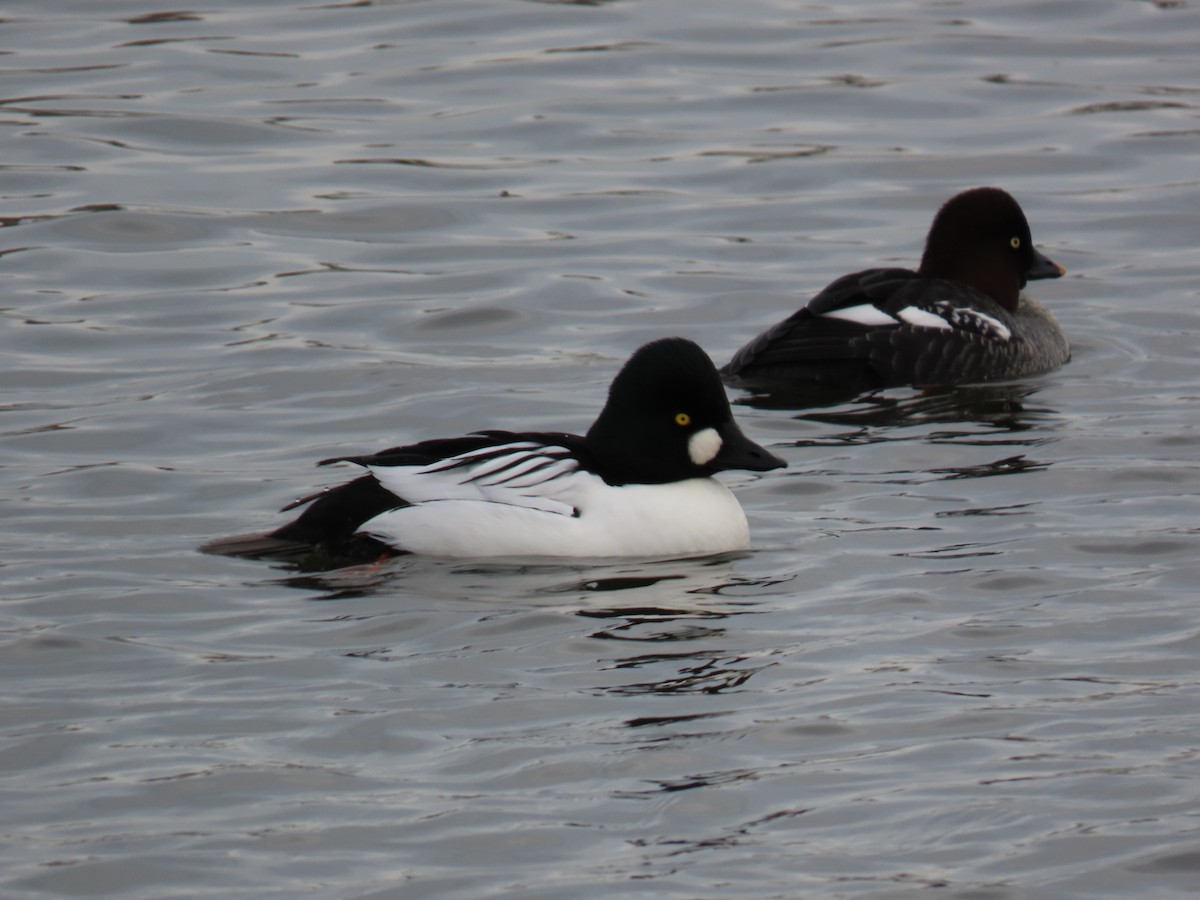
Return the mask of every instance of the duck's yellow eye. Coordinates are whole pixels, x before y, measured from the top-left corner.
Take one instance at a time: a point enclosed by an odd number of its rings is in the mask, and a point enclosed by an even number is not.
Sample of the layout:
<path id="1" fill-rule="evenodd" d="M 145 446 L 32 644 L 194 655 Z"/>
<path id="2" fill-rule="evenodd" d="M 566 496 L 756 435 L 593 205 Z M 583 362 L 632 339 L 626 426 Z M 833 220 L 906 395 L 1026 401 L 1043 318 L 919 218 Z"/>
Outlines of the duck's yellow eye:
<path id="1" fill-rule="evenodd" d="M 685 412 L 680 412 L 675 415 L 674 420 L 678 426 L 685 427 L 691 423 L 691 416 Z"/>
<path id="2" fill-rule="evenodd" d="M 1021 241 L 1020 237 L 1015 236 L 1010 239 L 1010 246 L 1014 249 L 1019 249 L 1021 245 Z"/>

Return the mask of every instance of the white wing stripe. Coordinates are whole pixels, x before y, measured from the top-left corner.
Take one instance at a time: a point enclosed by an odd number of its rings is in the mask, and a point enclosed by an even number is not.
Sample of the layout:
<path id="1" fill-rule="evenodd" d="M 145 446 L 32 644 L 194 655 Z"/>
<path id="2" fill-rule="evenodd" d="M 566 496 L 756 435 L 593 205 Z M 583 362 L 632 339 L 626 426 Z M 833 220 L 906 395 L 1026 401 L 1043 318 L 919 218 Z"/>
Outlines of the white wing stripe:
<path id="1" fill-rule="evenodd" d="M 597 477 L 581 470 L 577 461 L 567 448 L 530 441 L 519 441 L 508 444 L 481 448 L 423 466 L 378 466 L 369 468 L 383 487 L 415 506 L 449 500 L 513 506 L 570 516 L 576 513 L 576 497 L 584 484 L 599 481 Z"/>
<path id="2" fill-rule="evenodd" d="M 518 489 L 527 489 L 549 484 L 560 477 L 568 475 L 576 471 L 576 466 L 573 462 L 566 460 L 562 460 L 555 462 L 548 462 L 519 476 L 513 476 L 503 482 L 496 482 L 497 486 L 502 483 L 507 487 Z"/>
<path id="3" fill-rule="evenodd" d="M 899 324 L 895 318 L 872 304 L 861 304 L 855 306 L 847 307 L 822 313 L 823 317 L 841 320 L 861 325 L 867 327 L 895 326 Z"/>
<path id="4" fill-rule="evenodd" d="M 962 309 L 959 312 L 981 321 L 985 324 L 985 330 L 990 330 L 994 332 L 995 337 L 1003 341 L 1007 341 L 1011 339 L 1011 331 L 1001 322 L 997 319 L 981 312 L 974 310 Z"/>
<path id="5" fill-rule="evenodd" d="M 542 445 L 532 442 L 517 442 L 510 444 L 485 447 L 462 453 L 419 468 L 426 472 L 435 472 L 458 468 L 468 468 L 473 472 L 484 473 L 497 471 L 524 457 L 560 457 L 568 455 L 566 449 Z M 522 453 L 531 450 L 536 453 Z"/>
<path id="6" fill-rule="evenodd" d="M 916 327 L 920 327 L 952 331 L 953 327 L 950 323 L 940 316 L 927 310 L 916 307 L 910 306 L 902 309 L 897 313 L 898 317 L 905 322 Z"/>
<path id="7" fill-rule="evenodd" d="M 556 464 L 561 461 L 550 457 L 538 455 L 511 454 L 488 466 L 481 466 L 471 469 L 472 473 L 464 482 L 477 482 L 488 485 L 498 485 L 507 484 L 526 475 Z"/>

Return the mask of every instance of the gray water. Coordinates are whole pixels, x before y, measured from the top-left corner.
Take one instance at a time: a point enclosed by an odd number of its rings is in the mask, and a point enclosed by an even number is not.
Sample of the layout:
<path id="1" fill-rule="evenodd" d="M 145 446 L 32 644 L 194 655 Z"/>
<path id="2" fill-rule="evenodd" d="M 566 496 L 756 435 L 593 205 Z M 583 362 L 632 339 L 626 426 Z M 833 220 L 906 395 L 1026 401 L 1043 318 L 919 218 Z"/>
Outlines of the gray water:
<path id="1" fill-rule="evenodd" d="M 1199 322 L 1200 7 L 1190 0 L 796 2 L 683 0 L 188 4 L 186 12 L 115 0 L 8 0 L 0 13 L 0 308 L 3 491 L 0 522 L 0 896 L 47 897 L 1095 898 L 1194 896 L 1200 881 Z M 385 566 L 306 574 L 196 552 L 205 539 L 279 524 L 278 507 L 343 473 L 313 469 L 315 459 L 487 427 L 586 429 L 621 361 L 642 341 L 672 333 L 697 339 L 718 362 L 837 275 L 873 264 L 913 264 L 934 209 L 959 189 L 1000 184 L 1021 200 L 1040 246 L 1070 273 L 1033 286 L 1073 339 L 1068 367 L 1019 383 L 932 393 L 898 389 L 820 409 L 775 408 L 733 392 L 744 430 L 789 460 L 788 470 L 728 477 L 749 513 L 753 550 L 710 559 L 544 563 L 406 558 Z"/>

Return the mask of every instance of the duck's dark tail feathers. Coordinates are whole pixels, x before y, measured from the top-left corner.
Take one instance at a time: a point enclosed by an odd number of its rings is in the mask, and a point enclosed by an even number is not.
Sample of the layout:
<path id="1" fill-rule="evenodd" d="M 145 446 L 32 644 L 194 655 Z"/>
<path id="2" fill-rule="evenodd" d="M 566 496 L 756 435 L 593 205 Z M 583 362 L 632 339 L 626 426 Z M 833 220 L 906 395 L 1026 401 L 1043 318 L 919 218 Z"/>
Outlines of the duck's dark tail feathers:
<path id="1" fill-rule="evenodd" d="M 212 540 L 199 548 L 204 553 L 251 559 L 272 559 L 308 570 L 332 568 L 396 555 L 402 551 L 357 530 L 362 523 L 387 510 L 408 505 L 405 501 L 387 491 L 369 474 L 349 482 L 303 498 L 286 506 L 287 511 L 302 506 L 307 507 L 296 519 L 272 531 L 238 535 Z"/>
<path id="2" fill-rule="evenodd" d="M 317 543 L 280 536 L 278 531 L 252 533 L 221 538 L 205 543 L 197 549 L 204 553 L 247 559 L 271 560 L 302 571 L 325 571 L 352 565 L 375 562 L 404 553 L 368 535 L 355 534 L 334 544 Z"/>
<path id="3" fill-rule="evenodd" d="M 215 539 L 200 546 L 199 550 L 204 553 L 250 559 L 283 559 L 302 556 L 313 550 L 313 544 L 276 537 L 272 532 L 257 532 Z"/>

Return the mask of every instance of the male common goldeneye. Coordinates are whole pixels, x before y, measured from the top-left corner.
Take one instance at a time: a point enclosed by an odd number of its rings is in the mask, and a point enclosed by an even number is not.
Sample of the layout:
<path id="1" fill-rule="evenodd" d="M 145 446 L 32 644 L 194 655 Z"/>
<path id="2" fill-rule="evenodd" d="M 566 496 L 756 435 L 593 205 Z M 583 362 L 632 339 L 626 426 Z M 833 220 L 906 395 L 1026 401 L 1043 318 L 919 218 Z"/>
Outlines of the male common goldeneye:
<path id="1" fill-rule="evenodd" d="M 943 205 L 931 225 L 919 269 L 871 268 L 838 278 L 787 319 L 771 327 L 740 349 L 721 372 L 728 382 L 751 388 L 803 384 L 856 390 L 897 385 L 944 385 L 1023 377 L 1053 368 L 1069 360 L 1069 344 L 1055 318 L 1041 305 L 1021 292 L 1028 280 L 1060 277 L 1066 270 L 1034 248 L 1027 219 L 1017 202 L 1001 188 L 981 187 L 958 194 Z"/>
<path id="2" fill-rule="evenodd" d="M 786 463 L 746 437 L 733 420 L 726 394 L 712 361 L 693 341 L 666 337 L 638 348 L 613 381 L 605 406 L 585 436 L 563 433 L 484 431 L 457 438 L 428 440 L 363 456 L 335 457 L 319 464 L 350 462 L 368 471 L 354 480 L 290 504 L 285 510 L 308 505 L 300 517 L 270 532 L 218 540 L 200 548 L 207 552 L 250 557 L 300 558 L 312 553 L 338 560 L 365 560 L 403 551 L 457 557 L 494 556 L 645 556 L 705 554 L 744 548 L 749 543 L 746 516 L 730 490 L 709 476 L 726 469 L 772 470 Z"/>

